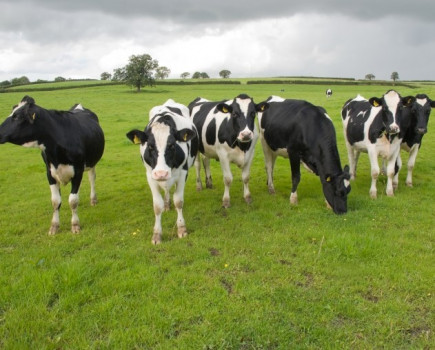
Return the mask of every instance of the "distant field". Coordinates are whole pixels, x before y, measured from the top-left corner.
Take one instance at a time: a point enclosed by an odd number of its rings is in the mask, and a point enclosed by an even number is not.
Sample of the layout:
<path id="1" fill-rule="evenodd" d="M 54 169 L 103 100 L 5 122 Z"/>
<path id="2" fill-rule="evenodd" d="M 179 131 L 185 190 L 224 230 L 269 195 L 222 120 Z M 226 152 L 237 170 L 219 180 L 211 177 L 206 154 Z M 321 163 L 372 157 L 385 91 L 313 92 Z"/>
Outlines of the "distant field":
<path id="1" fill-rule="evenodd" d="M 177 239 L 174 210 L 163 214 L 163 243 L 159 246 L 150 245 L 154 218 L 151 196 L 137 147 L 125 137 L 127 131 L 147 125 L 149 109 L 171 98 L 186 105 L 199 95 L 212 100 L 230 98 L 245 92 L 259 102 L 271 95 L 303 99 L 326 108 L 335 125 L 342 164 L 347 164 L 340 114 L 343 103 L 359 93 L 365 97 L 380 96 L 393 86 L 359 85 L 334 85 L 332 98 L 326 100 L 325 91 L 329 84 L 244 84 L 240 85 L 158 85 L 138 93 L 123 85 L 105 85 L 64 89 L 81 82 L 65 82 L 62 90 L 35 91 L 32 84 L 18 92 L 0 93 L 0 116 L 4 119 L 25 94 L 31 95 L 39 105 L 49 109 L 68 109 L 75 103 L 81 103 L 98 114 L 106 136 L 105 154 L 97 167 L 98 206 L 90 207 L 87 175 L 82 182 L 79 212 L 82 228 L 80 236 L 70 234 L 69 186 L 63 189 L 60 233 L 53 237 L 47 235 L 51 218 L 50 192 L 39 150 L 0 144 L 0 224 L 0 348 L 9 349 L 417 349 L 431 349 L 434 343 L 434 260 L 435 164 L 432 151 L 435 147 L 435 133 L 432 119 L 417 160 L 413 188 L 404 187 L 406 172 L 401 171 L 399 188 L 394 199 L 385 195 L 386 178 L 378 180 L 378 200 L 369 199 L 370 173 L 367 155 L 361 155 L 356 179 L 348 199 L 348 214 L 339 217 L 326 208 L 318 178 L 302 170 L 298 207 L 289 206 L 291 184 L 288 160 L 278 159 L 275 172 L 276 196 L 268 195 L 261 144 L 257 145 L 250 183 L 253 203 L 247 206 L 243 199 L 240 169 L 233 167 L 234 181 L 231 191 L 232 208 L 221 209 L 223 186 L 219 162 L 212 161 L 214 189 L 197 192 L 192 168 L 186 185 L 184 213 L 189 236 L 181 240 Z M 414 81 L 409 87 L 394 86 L 403 96 L 425 93 L 435 99 L 435 83 Z M 404 165 L 408 158 L 405 152 L 402 156 Z"/>

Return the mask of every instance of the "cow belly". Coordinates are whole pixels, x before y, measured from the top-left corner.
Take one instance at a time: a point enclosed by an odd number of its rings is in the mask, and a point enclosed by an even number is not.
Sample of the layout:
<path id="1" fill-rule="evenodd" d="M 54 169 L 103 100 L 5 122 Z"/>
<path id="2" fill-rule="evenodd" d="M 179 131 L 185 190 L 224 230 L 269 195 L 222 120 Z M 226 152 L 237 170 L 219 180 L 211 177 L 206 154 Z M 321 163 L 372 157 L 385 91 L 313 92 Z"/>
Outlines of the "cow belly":
<path id="1" fill-rule="evenodd" d="M 274 155 L 286 158 L 290 158 L 289 157 L 287 150 L 288 149 L 282 148 L 280 148 L 275 151 L 273 151 L 273 153 Z"/>
<path id="2" fill-rule="evenodd" d="M 50 164 L 50 170 L 51 176 L 55 179 L 60 183 L 64 185 L 68 183 L 74 175 L 75 174 L 74 169 L 72 165 L 68 165 L 60 164 L 56 167 L 52 164 Z"/>

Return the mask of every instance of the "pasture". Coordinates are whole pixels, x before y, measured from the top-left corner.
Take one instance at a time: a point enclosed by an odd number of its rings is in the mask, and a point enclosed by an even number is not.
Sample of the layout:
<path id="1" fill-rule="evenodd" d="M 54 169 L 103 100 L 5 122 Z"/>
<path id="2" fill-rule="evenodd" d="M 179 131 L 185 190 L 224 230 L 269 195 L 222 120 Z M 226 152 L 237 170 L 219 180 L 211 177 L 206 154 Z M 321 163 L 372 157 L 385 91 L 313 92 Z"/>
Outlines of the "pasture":
<path id="1" fill-rule="evenodd" d="M 333 94 L 329 100 L 325 96 L 326 85 L 222 85 L 159 86 L 136 93 L 121 84 L 55 91 L 28 91 L 0 94 L 0 116 L 2 121 L 9 115 L 12 107 L 28 92 L 43 108 L 67 110 L 77 102 L 98 114 L 106 139 L 105 153 L 96 168 L 98 205 L 92 208 L 89 203 L 89 183 L 86 175 L 81 186 L 79 213 L 82 229 L 78 236 L 70 233 L 69 186 L 63 188 L 59 235 L 47 236 L 52 213 L 49 188 L 39 150 L 0 144 L 0 348 L 9 349 L 360 349 L 376 348 L 397 349 L 430 349 L 434 343 L 434 258 L 435 138 L 434 111 L 416 163 L 413 189 L 405 186 L 407 153 L 401 152 L 404 164 L 395 198 L 385 196 L 386 177 L 379 177 L 377 201 L 369 198 L 370 172 L 367 154 L 361 155 L 356 179 L 348 198 L 348 213 L 339 217 L 326 208 L 319 179 L 303 169 L 299 192 L 299 206 L 289 206 L 291 184 L 288 160 L 278 158 L 275 170 L 275 196 L 268 194 L 261 146 L 258 142 L 251 173 L 250 187 L 253 204 L 244 203 L 240 170 L 233 167 L 234 181 L 231 190 L 232 208 L 222 210 L 223 181 L 219 163 L 211 161 L 214 189 L 196 192 L 194 168 L 190 170 L 185 193 L 184 215 L 189 235 L 183 239 L 177 238 L 175 209 L 163 214 L 163 244 L 151 246 L 154 217 L 151 195 L 137 146 L 130 143 L 125 134 L 133 128 L 144 129 L 150 108 L 171 98 L 186 105 L 198 96 L 214 100 L 234 97 L 240 93 L 247 93 L 258 103 L 273 95 L 307 100 L 326 109 L 334 122 L 342 165 L 348 164 L 340 116 L 342 104 L 359 93 L 365 97 L 380 96 L 390 88 L 385 86 L 332 86 Z M 435 84 L 416 84 L 416 88 L 395 87 L 402 96 L 425 93 L 435 100 Z"/>

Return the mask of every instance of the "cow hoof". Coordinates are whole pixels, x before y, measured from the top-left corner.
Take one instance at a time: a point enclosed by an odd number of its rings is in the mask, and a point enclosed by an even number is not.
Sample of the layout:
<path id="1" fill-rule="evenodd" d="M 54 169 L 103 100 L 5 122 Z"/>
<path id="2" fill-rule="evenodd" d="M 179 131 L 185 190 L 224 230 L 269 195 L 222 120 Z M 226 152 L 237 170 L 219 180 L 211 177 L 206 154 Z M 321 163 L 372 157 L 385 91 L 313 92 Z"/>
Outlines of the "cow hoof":
<path id="1" fill-rule="evenodd" d="M 71 227 L 71 232 L 74 234 L 76 234 L 80 233 L 80 225 L 78 224 L 73 224 Z"/>
<path id="2" fill-rule="evenodd" d="M 370 198 L 373 199 L 377 199 L 377 192 L 370 192 Z"/>
<path id="3" fill-rule="evenodd" d="M 390 191 L 386 192 L 386 195 L 389 197 L 394 197 L 394 191 Z"/>
<path id="4" fill-rule="evenodd" d="M 181 238 L 186 237 L 187 235 L 187 230 L 185 226 L 180 226 L 182 227 L 178 227 L 178 237 Z"/>
<path id="5" fill-rule="evenodd" d="M 202 188 L 202 183 L 197 183 L 196 186 L 196 190 L 199 191 L 197 192 L 202 191 L 203 187 Z"/>
<path id="6" fill-rule="evenodd" d="M 411 187 L 412 189 L 413 186 L 412 182 L 406 182 L 406 186 Z"/>
<path id="7" fill-rule="evenodd" d="M 247 195 L 249 196 L 244 197 L 245 201 L 247 204 L 251 204 L 252 203 L 252 199 L 251 195 Z"/>
<path id="8" fill-rule="evenodd" d="M 153 237 L 151 242 L 153 245 L 157 245 L 162 243 L 161 238 L 159 237 Z"/>
<path id="9" fill-rule="evenodd" d="M 275 194 L 275 190 L 274 187 L 268 187 L 268 190 L 269 194 L 274 195 Z"/>
<path id="10" fill-rule="evenodd" d="M 209 184 L 207 181 L 206 188 L 208 189 L 212 189 L 213 187 L 212 183 L 210 182 Z"/>
<path id="11" fill-rule="evenodd" d="M 298 199 L 297 194 L 292 193 L 290 197 L 290 204 L 293 205 L 297 205 L 298 203 Z"/>
<path id="12" fill-rule="evenodd" d="M 230 200 L 228 199 L 224 199 L 222 202 L 222 207 L 225 208 L 229 208 L 231 207 Z"/>
<path id="13" fill-rule="evenodd" d="M 95 206 L 98 202 L 97 198 L 95 197 L 96 198 L 91 198 L 90 203 L 91 206 Z"/>
<path id="14" fill-rule="evenodd" d="M 170 203 L 165 203 L 164 206 L 164 211 L 169 211 L 170 209 Z"/>
<path id="15" fill-rule="evenodd" d="M 59 229 L 59 224 L 52 224 L 49 230 L 48 234 L 50 235 L 54 235 L 58 233 Z"/>

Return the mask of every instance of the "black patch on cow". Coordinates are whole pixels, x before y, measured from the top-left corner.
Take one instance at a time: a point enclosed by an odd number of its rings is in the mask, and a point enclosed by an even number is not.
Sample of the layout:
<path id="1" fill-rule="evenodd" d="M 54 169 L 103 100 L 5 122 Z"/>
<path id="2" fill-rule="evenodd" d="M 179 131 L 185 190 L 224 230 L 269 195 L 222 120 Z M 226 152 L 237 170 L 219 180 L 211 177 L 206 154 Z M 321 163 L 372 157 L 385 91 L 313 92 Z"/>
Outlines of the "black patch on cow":
<path id="1" fill-rule="evenodd" d="M 206 134 L 206 140 L 207 144 L 212 145 L 214 145 L 216 141 L 216 119 L 213 119 L 209 124 L 207 127 Z"/>

